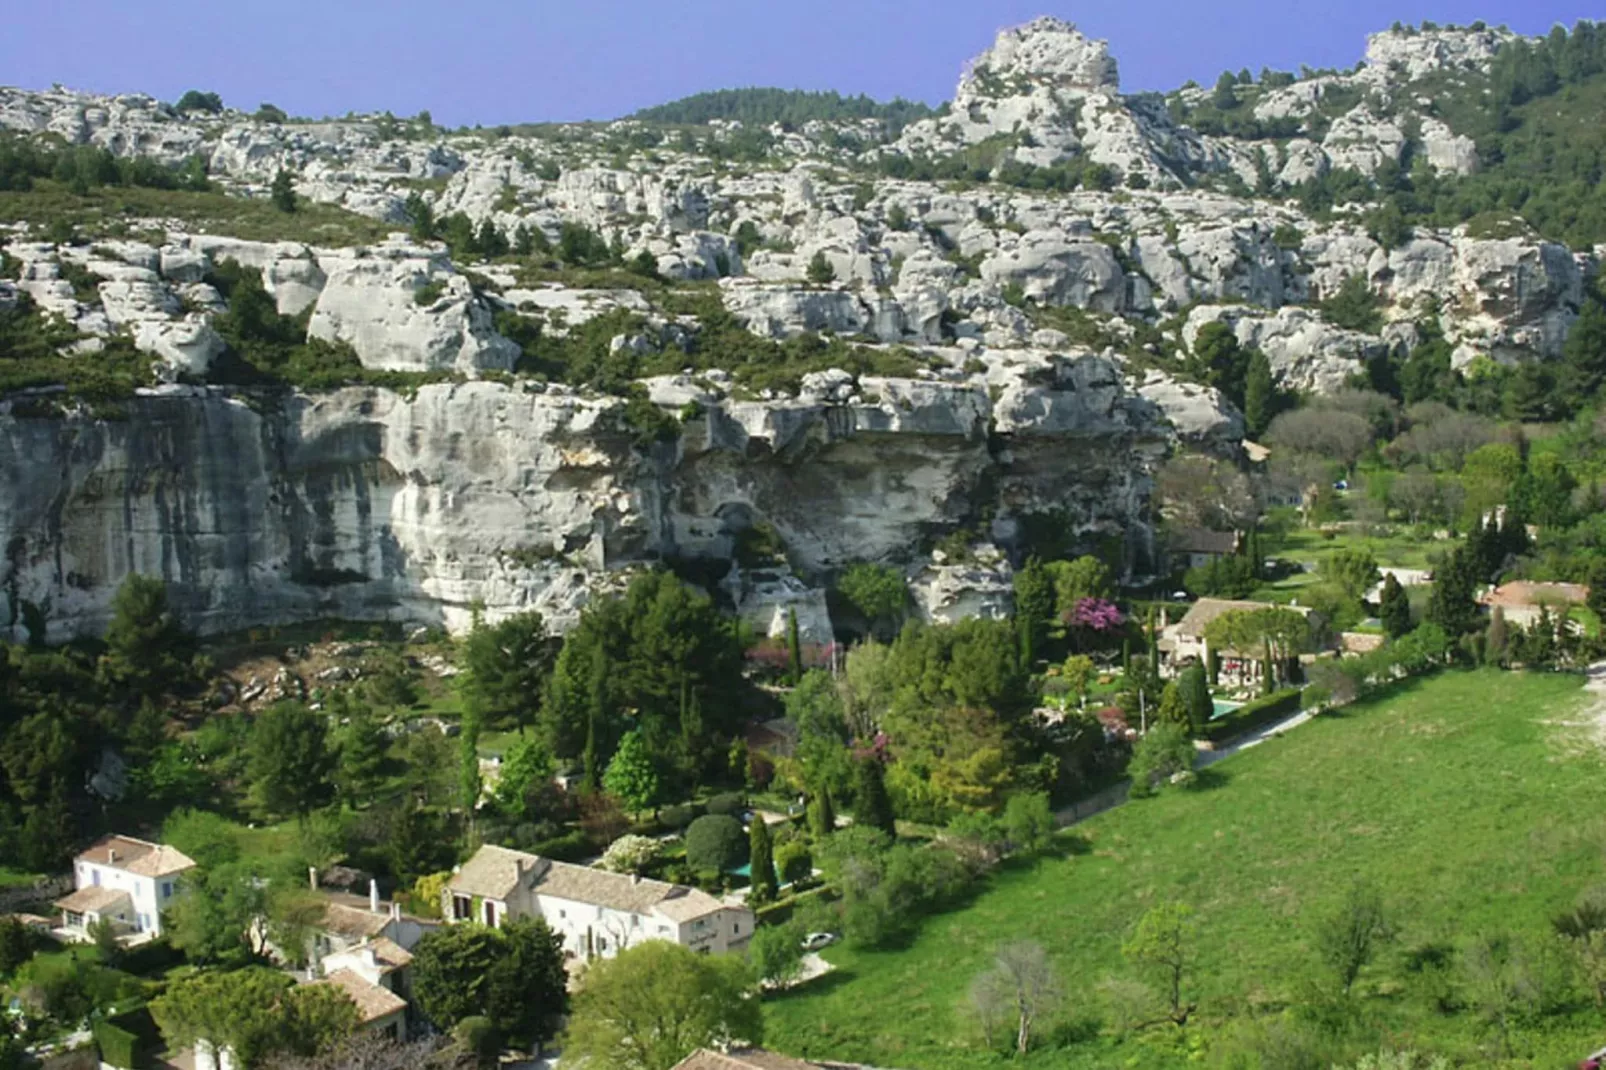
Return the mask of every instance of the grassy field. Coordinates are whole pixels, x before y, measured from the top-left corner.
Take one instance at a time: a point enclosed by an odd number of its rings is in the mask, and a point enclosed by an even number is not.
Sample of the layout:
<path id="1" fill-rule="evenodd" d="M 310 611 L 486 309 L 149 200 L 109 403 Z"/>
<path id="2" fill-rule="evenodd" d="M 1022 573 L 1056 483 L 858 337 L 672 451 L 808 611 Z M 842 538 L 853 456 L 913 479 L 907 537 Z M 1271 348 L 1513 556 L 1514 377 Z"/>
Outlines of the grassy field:
<path id="1" fill-rule="evenodd" d="M 911 947 L 898 951 L 830 950 L 836 973 L 768 1004 L 766 1044 L 783 1052 L 919 1070 L 987 1065 L 959 1011 L 968 986 L 1002 942 L 1029 938 L 1049 950 L 1081 1026 L 1025 1060 L 1042 1067 L 1168 1066 L 1207 1060 L 1237 1022 L 1285 1009 L 1323 975 L 1310 939 L 1315 920 L 1331 913 L 1357 877 L 1380 889 L 1399 936 L 1360 979 L 1357 1011 L 1368 1044 L 1381 1035 L 1483 1066 L 1502 1065 L 1477 1057 L 1492 1040 L 1474 1011 L 1438 1011 L 1421 976 L 1406 968 L 1408 950 L 1502 933 L 1543 940 L 1552 914 L 1571 905 L 1581 890 L 1606 881 L 1606 822 L 1598 808 L 1600 758 L 1548 721 L 1579 707 L 1577 677 L 1478 672 L 1449 673 L 1317 721 L 1220 763 L 1197 792 L 1176 791 L 1108 813 L 1067 834 L 1067 853 L 1001 874 L 966 908 L 930 920 Z M 1184 1033 L 1167 1026 L 1124 1040 L 1099 1027 L 1101 981 L 1136 978 L 1119 946 L 1144 910 L 1163 901 L 1182 901 L 1198 911 L 1197 966 L 1189 986 L 1200 1008 Z M 1517 1066 L 1566 1067 L 1606 1039 L 1606 1014 L 1578 1005 L 1516 1036 Z"/>
<path id="2" fill-rule="evenodd" d="M 192 231 L 263 241 L 300 241 L 327 246 L 348 246 L 379 242 L 399 226 L 364 217 L 337 207 L 302 200 L 296 213 L 282 213 L 266 199 L 252 199 L 211 192 L 114 187 L 96 188 L 81 196 L 54 182 L 40 179 L 31 192 L 0 192 L 0 222 L 28 222 L 37 226 L 72 224 L 84 237 L 117 236 L 138 233 L 154 220 L 173 221 Z"/>
<path id="3" fill-rule="evenodd" d="M 25 872 L 5 866 L 0 866 L 0 889 L 15 887 L 29 886 L 39 879 L 40 875 Z"/>

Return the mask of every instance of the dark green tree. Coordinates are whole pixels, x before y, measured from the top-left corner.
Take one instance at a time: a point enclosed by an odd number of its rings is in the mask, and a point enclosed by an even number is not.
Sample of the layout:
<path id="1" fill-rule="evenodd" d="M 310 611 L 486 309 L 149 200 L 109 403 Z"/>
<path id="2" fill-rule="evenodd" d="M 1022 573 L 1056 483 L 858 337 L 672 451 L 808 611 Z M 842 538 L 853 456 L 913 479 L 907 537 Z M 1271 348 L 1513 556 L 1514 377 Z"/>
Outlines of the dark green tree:
<path id="1" fill-rule="evenodd" d="M 778 883 L 776 878 L 772 837 L 762 814 L 755 812 L 751 821 L 749 832 L 750 891 L 749 902 L 755 905 L 772 902 L 778 894 Z"/>
<path id="2" fill-rule="evenodd" d="M 810 833 L 816 843 L 820 843 L 834 833 L 836 826 L 835 811 L 829 790 L 821 787 L 807 805 L 807 816 Z"/>
<path id="3" fill-rule="evenodd" d="M 284 213 L 294 213 L 298 206 L 298 199 L 295 191 L 294 176 L 289 170 L 281 169 L 275 176 L 270 188 L 270 198 L 275 208 Z"/>
<path id="4" fill-rule="evenodd" d="M 338 733 L 338 785 L 341 796 L 354 808 L 372 800 L 383 782 L 388 746 L 388 738 L 370 706 L 360 698 L 349 698 L 347 692 L 338 692 L 339 698 L 331 700 L 330 705 L 337 717 L 343 715 L 347 721 Z"/>
<path id="5" fill-rule="evenodd" d="M 872 755 L 861 759 L 858 764 L 855 786 L 855 818 L 858 825 L 879 830 L 890 837 L 896 836 L 895 816 L 885 784 L 884 769 L 880 760 Z"/>
<path id="6" fill-rule="evenodd" d="M 1196 737 L 1207 727 L 1214 713 L 1213 701 L 1210 693 L 1206 670 L 1202 665 L 1195 664 L 1190 666 L 1181 673 L 1177 681 L 1179 696 L 1186 711 L 1188 723 Z"/>
<path id="7" fill-rule="evenodd" d="M 553 932 L 541 918 L 515 920 L 504 924 L 500 931 L 503 937 L 502 954 L 488 972 L 485 1013 L 507 1039 L 539 1051 L 555 1034 L 568 1009 L 568 981 L 562 935 Z"/>
<path id="8" fill-rule="evenodd" d="M 1397 639 L 1409 633 L 1412 629 L 1411 612 L 1407 593 L 1391 571 L 1384 578 L 1379 601 L 1379 617 L 1385 632 L 1392 639 Z"/>
<path id="9" fill-rule="evenodd" d="M 1426 620 L 1437 625 L 1454 638 L 1471 630 L 1477 619 L 1476 592 L 1479 582 L 1473 559 L 1466 546 L 1455 549 L 1449 554 L 1441 567 L 1436 570 L 1432 590 L 1425 614 Z"/>
<path id="10" fill-rule="evenodd" d="M 0 975 L 11 975 L 33 956 L 33 940 L 28 928 L 15 916 L 0 917 Z"/>
<path id="11" fill-rule="evenodd" d="M 258 717 L 251 730 L 249 772 L 253 805 L 267 815 L 291 815 L 304 819 L 310 812 L 327 804 L 333 795 L 331 776 L 335 767 L 335 756 L 328 745 L 326 716 L 298 702 L 282 701 L 271 706 Z"/>
<path id="12" fill-rule="evenodd" d="M 1276 390 L 1269 359 L 1259 348 L 1251 350 L 1245 377 L 1244 394 L 1244 413 L 1246 429 L 1252 438 L 1257 438 L 1265 432 L 1276 412 Z"/>
<path id="13" fill-rule="evenodd" d="M 174 106 L 176 111 L 183 113 L 194 111 L 200 111 L 212 114 L 220 114 L 224 109 L 224 103 L 220 95 L 214 92 L 205 92 L 192 89 L 184 93 Z"/>
<path id="14" fill-rule="evenodd" d="M 1213 106 L 1220 111 L 1230 111 L 1238 107 L 1239 101 L 1236 93 L 1237 79 L 1231 71 L 1224 71 L 1219 77 L 1212 94 L 1211 101 Z"/>
<path id="15" fill-rule="evenodd" d="M 483 717 L 488 726 L 515 724 L 521 729 L 534 722 L 556 652 L 556 645 L 548 635 L 542 616 L 534 611 L 511 616 L 494 625 L 487 625 L 476 615 L 470 631 L 463 641 L 461 687 L 466 703 Z"/>
<path id="16" fill-rule="evenodd" d="M 867 563 L 860 563 L 848 567 L 835 584 L 837 594 L 864 618 L 873 633 L 884 636 L 900 624 L 908 602 L 907 585 L 903 576 L 895 567 Z"/>
<path id="17" fill-rule="evenodd" d="M 1056 610 L 1057 600 L 1054 579 L 1040 560 L 1034 556 L 1016 573 L 1013 581 L 1016 621 L 1019 629 L 1022 661 L 1029 666 L 1034 664 Z"/>
<path id="18" fill-rule="evenodd" d="M 1245 384 L 1249 355 L 1241 346 L 1232 328 L 1224 322 L 1212 321 L 1201 328 L 1194 341 L 1192 354 L 1187 363 L 1188 373 L 1197 380 L 1220 390 L 1233 403 L 1242 407 L 1245 402 Z"/>
<path id="19" fill-rule="evenodd" d="M 686 831 L 686 858 L 689 865 L 699 872 L 723 874 L 738 867 L 747 859 L 748 839 L 739 820 L 727 814 L 708 814 L 694 820 Z"/>
<path id="20" fill-rule="evenodd" d="M 425 935 L 413 951 L 413 995 L 418 1008 L 439 1028 L 450 1030 L 465 1018 L 486 1017 L 507 1039 L 538 1046 L 552 1037 L 567 1006 L 567 984 L 561 938 L 540 919 L 519 919 L 498 930 L 472 924 L 446 927 Z"/>
<path id="21" fill-rule="evenodd" d="M 822 250 L 815 253 L 807 265 L 806 274 L 807 281 L 817 285 L 826 285 L 835 281 L 836 277 L 835 270 Z"/>
<path id="22" fill-rule="evenodd" d="M 1585 300 L 1579 316 L 1569 330 L 1563 349 L 1562 385 L 1577 405 L 1582 404 L 1593 398 L 1606 380 L 1606 301 L 1592 292 Z"/>
<path id="23" fill-rule="evenodd" d="M 106 649 L 99 666 L 102 679 L 117 690 L 125 689 L 137 696 L 153 698 L 182 686 L 188 680 L 192 643 L 169 606 L 165 584 L 159 579 L 132 574 L 123 581 L 112 601 L 112 618 L 105 636 Z"/>

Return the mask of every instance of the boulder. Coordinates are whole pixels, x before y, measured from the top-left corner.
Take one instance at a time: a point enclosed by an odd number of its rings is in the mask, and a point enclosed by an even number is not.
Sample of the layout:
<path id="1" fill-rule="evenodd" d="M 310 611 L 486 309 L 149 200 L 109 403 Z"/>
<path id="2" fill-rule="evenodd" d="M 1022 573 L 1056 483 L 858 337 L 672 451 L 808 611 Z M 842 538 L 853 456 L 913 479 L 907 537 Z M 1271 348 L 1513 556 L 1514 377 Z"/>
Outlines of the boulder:
<path id="1" fill-rule="evenodd" d="M 484 370 L 510 370 L 520 354 L 517 346 L 494 332 L 491 309 L 474 293 L 467 279 L 455 273 L 443 256 L 404 242 L 326 256 L 321 263 L 328 276 L 309 324 L 309 336 L 350 344 L 367 369 L 416 372 L 451 371 L 470 375 Z M 421 304 L 427 287 L 434 288 L 439 295 Z"/>
<path id="2" fill-rule="evenodd" d="M 1012 284 L 1020 286 L 1028 299 L 1052 306 L 1068 305 L 1108 313 L 1120 312 L 1125 302 L 1125 277 L 1113 250 L 1101 242 L 1070 239 L 1045 231 L 1032 231 L 1022 236 L 1016 244 L 983 261 L 981 268 L 982 279 L 1002 289 Z"/>

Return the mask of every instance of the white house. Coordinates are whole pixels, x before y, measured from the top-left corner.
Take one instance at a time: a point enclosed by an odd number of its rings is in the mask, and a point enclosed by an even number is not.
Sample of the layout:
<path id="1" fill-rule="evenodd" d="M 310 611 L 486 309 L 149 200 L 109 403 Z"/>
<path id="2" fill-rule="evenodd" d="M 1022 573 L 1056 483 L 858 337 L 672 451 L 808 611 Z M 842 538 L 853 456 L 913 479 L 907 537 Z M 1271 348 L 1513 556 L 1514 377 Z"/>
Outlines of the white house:
<path id="1" fill-rule="evenodd" d="M 111 835 L 99 840 L 76 857 L 74 867 L 76 891 L 54 903 L 62 916 L 62 935 L 71 940 L 92 940 L 91 930 L 102 921 L 110 921 L 121 936 L 133 939 L 147 939 L 162 934 L 162 913 L 178 893 L 178 876 L 195 866 L 195 862 L 174 848 L 124 836 Z"/>
<path id="2" fill-rule="evenodd" d="M 476 922 L 498 928 L 507 918 L 540 917 L 564 939 L 565 952 L 577 958 L 609 957 L 644 940 L 662 938 L 704 953 L 720 953 L 745 947 L 757 924 L 753 912 L 744 906 L 727 904 L 699 890 L 557 861 L 510 849 L 486 845 L 455 872 L 443 891 L 443 916 L 453 923 Z"/>

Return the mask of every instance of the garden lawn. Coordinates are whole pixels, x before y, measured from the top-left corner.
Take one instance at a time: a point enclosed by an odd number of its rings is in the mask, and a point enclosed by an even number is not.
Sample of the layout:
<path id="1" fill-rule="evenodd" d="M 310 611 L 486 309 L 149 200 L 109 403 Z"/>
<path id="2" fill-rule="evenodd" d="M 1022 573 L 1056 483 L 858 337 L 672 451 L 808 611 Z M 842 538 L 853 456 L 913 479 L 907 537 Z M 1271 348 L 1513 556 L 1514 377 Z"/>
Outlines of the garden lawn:
<path id="1" fill-rule="evenodd" d="M 1379 887 L 1400 934 L 1357 985 L 1363 1014 L 1404 1045 L 1469 1057 L 1489 1038 L 1473 1013 L 1436 1014 L 1401 961 L 1405 949 L 1443 940 L 1462 946 L 1481 933 L 1544 934 L 1551 914 L 1571 905 L 1581 889 L 1606 881 L 1606 822 L 1599 807 L 1600 758 L 1546 722 L 1576 710 L 1582 701 L 1578 677 L 1477 671 L 1445 673 L 1313 722 L 1217 764 L 1198 791 L 1176 790 L 1108 812 L 1063 835 L 1067 853 L 1001 872 L 967 907 L 930 919 L 906 950 L 871 952 L 839 947 L 825 953 L 838 972 L 767 1004 L 766 1045 L 789 1054 L 859 1061 L 908 1070 L 943 1070 L 987 1063 L 960 1011 L 967 988 L 1002 942 L 1033 939 L 1050 951 L 1077 1017 L 1098 1017 L 1100 981 L 1140 976 L 1121 957 L 1120 943 L 1146 908 L 1171 899 L 1198 911 L 1197 966 L 1188 994 L 1200 1004 L 1184 1043 L 1207 1043 L 1235 1015 L 1284 1007 L 1323 974 L 1309 940 L 1316 920 L 1332 912 L 1356 877 Z M 1539 1066 L 1568 1065 L 1606 1040 L 1606 1016 L 1581 1005 L 1517 1040 Z M 1089 1031 L 1081 1040 L 1033 1052 L 1030 1065 L 1067 1068 L 1157 1065 L 1152 1048 Z"/>
<path id="2" fill-rule="evenodd" d="M 1408 534 L 1369 536 L 1343 529 L 1330 536 L 1319 530 L 1295 527 L 1279 537 L 1266 537 L 1263 548 L 1265 556 L 1312 566 L 1312 571 L 1295 573 L 1276 582 L 1263 584 L 1251 596 L 1257 599 L 1276 602 L 1285 602 L 1298 595 L 1303 588 L 1325 581 L 1319 570 L 1322 564 L 1340 550 L 1369 550 L 1379 566 L 1418 569 L 1428 567 L 1428 554 L 1433 551 L 1444 552 L 1456 544 L 1415 538 Z"/>

